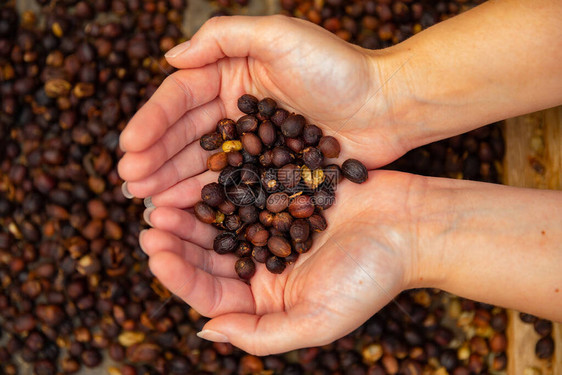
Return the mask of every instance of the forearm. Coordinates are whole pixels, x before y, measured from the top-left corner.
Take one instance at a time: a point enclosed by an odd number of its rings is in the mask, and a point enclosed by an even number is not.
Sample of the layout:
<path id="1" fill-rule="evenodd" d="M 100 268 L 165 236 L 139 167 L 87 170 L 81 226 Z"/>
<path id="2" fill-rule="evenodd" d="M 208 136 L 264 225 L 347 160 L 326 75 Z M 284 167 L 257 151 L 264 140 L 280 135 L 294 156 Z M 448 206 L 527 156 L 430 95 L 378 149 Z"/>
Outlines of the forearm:
<path id="1" fill-rule="evenodd" d="M 383 56 L 388 70 L 383 73 L 388 80 L 384 88 L 387 97 L 391 98 L 392 120 L 403 125 L 411 148 L 464 132 L 483 125 L 507 118 L 562 104 L 562 29 L 559 24 L 562 17 L 562 2 L 551 0 L 492 0 L 474 9 L 421 32 L 403 43 L 384 51 Z"/>
<path id="2" fill-rule="evenodd" d="M 420 273 L 417 277 L 417 284 L 440 288 L 464 297 L 524 311 L 562 322 L 562 192 L 526 189 L 471 182 L 440 179 L 430 179 L 427 200 L 434 203 L 424 208 L 420 226 L 430 229 L 421 241 L 419 263 Z"/>

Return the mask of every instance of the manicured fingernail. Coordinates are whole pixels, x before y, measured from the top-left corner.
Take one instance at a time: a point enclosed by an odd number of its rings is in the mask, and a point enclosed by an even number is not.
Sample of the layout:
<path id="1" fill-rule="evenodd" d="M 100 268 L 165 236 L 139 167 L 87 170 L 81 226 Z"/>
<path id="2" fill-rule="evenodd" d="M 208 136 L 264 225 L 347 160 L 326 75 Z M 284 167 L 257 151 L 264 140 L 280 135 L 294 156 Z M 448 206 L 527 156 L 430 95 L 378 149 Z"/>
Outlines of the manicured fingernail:
<path id="1" fill-rule="evenodd" d="M 224 335 L 218 332 L 210 330 L 203 330 L 198 333 L 197 332 L 197 336 L 203 339 L 214 342 L 229 342 L 228 338 Z"/>
<path id="2" fill-rule="evenodd" d="M 139 236 L 139 245 L 142 251 L 146 253 L 146 252 L 143 246 L 142 238 L 144 234 L 145 233 L 149 230 L 146 229 L 144 229 L 140 231 Z"/>
<path id="3" fill-rule="evenodd" d="M 190 41 L 186 41 L 174 47 L 165 54 L 166 59 L 167 58 L 174 58 L 178 56 L 187 50 L 190 46 Z"/>
<path id="4" fill-rule="evenodd" d="M 152 197 L 149 196 L 144 199 L 144 204 L 146 208 L 148 208 L 155 207 L 153 203 L 152 202 Z"/>
<path id="5" fill-rule="evenodd" d="M 151 214 L 155 209 L 155 207 L 149 207 L 151 208 L 146 208 L 143 213 L 143 218 L 148 225 L 153 226 L 150 220 L 150 216 Z"/>
<path id="6" fill-rule="evenodd" d="M 130 199 L 134 198 L 134 195 L 131 194 L 128 189 L 128 182 L 124 182 L 121 187 L 122 192 L 123 194 L 126 198 Z"/>

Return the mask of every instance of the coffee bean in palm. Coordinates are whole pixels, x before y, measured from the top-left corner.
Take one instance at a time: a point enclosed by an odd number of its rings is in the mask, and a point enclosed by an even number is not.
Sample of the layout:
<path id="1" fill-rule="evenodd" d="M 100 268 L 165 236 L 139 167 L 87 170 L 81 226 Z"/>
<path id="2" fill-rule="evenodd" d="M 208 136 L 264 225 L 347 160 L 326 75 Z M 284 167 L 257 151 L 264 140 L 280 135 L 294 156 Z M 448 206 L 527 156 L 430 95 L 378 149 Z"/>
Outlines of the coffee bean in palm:
<path id="1" fill-rule="evenodd" d="M 244 257 L 251 256 L 252 251 L 252 247 L 250 243 L 246 241 L 239 241 L 239 242 L 235 251 L 235 255 L 240 258 Z"/>
<path id="2" fill-rule="evenodd" d="M 297 243 L 306 241 L 309 237 L 310 230 L 309 221 L 302 219 L 298 219 L 293 222 L 290 228 L 289 233 L 293 241 Z"/>
<path id="3" fill-rule="evenodd" d="M 312 246 L 313 241 L 311 236 L 306 241 L 302 242 L 294 242 L 293 245 L 294 250 L 298 253 L 301 254 L 308 252 Z"/>
<path id="4" fill-rule="evenodd" d="M 236 128 L 236 124 L 233 120 L 229 119 L 221 119 L 217 124 L 217 130 L 225 141 L 230 140 L 234 140 L 238 138 L 237 130 Z"/>
<path id="5" fill-rule="evenodd" d="M 200 146 L 205 150 L 210 151 L 218 149 L 222 145 L 223 141 L 224 141 L 220 133 L 214 132 L 212 133 L 206 134 L 201 137 L 200 142 Z"/>
<path id="6" fill-rule="evenodd" d="M 293 218 L 288 212 L 280 212 L 275 215 L 272 222 L 272 227 L 281 232 L 288 232 L 292 224 L 294 219 Z"/>
<path id="7" fill-rule="evenodd" d="M 323 136 L 323 132 L 318 126 L 310 124 L 304 126 L 302 139 L 303 137 L 304 143 L 308 146 L 316 146 L 322 137 Z"/>
<path id="8" fill-rule="evenodd" d="M 224 187 L 218 183 L 214 182 L 208 184 L 204 186 L 201 191 L 201 199 L 207 204 L 212 207 L 216 207 L 225 200 Z"/>
<path id="9" fill-rule="evenodd" d="M 286 267 L 285 261 L 281 258 L 276 256 L 270 256 L 266 261 L 266 267 L 270 272 L 275 274 L 279 274 L 283 273 L 283 272 Z"/>
<path id="10" fill-rule="evenodd" d="M 308 147 L 303 150 L 302 157 L 304 162 L 310 169 L 314 170 L 319 168 L 323 165 L 324 157 L 322 153 L 318 148 L 314 147 Z"/>
<path id="11" fill-rule="evenodd" d="M 242 225 L 243 223 L 239 215 L 234 214 L 225 216 L 223 223 L 223 224 L 226 229 L 230 231 L 235 231 L 239 229 Z"/>
<path id="12" fill-rule="evenodd" d="M 235 266 L 235 270 L 237 274 L 241 279 L 248 280 L 254 275 L 256 271 L 256 267 L 254 261 L 249 257 L 242 257 L 236 261 Z"/>
<path id="13" fill-rule="evenodd" d="M 359 184 L 365 182 L 368 178 L 368 173 L 366 167 L 359 161 L 355 159 L 348 159 L 343 163 L 341 168 L 343 176 L 349 180 L 355 183 Z"/>
<path id="14" fill-rule="evenodd" d="M 210 224 L 215 222 L 216 216 L 216 211 L 211 207 L 205 203 L 203 202 L 199 202 L 195 204 L 194 209 L 194 213 L 197 218 L 198 219 L 204 223 Z"/>
<path id="15" fill-rule="evenodd" d="M 265 98 L 261 100 L 260 100 L 257 105 L 258 111 L 259 114 L 266 118 L 270 118 L 275 112 L 277 107 L 277 104 L 275 100 L 271 98 Z"/>
<path id="16" fill-rule="evenodd" d="M 219 152 L 209 156 L 207 160 L 207 167 L 212 171 L 220 171 L 225 168 L 228 164 L 227 153 L 223 152 Z"/>
<path id="17" fill-rule="evenodd" d="M 274 215 L 275 217 L 274 213 L 271 212 L 266 210 L 264 210 L 259 213 L 259 219 L 260 223 L 266 227 L 271 227 L 273 223 Z"/>
<path id="18" fill-rule="evenodd" d="M 273 151 L 272 160 L 273 165 L 279 168 L 294 161 L 295 157 L 293 153 L 288 149 L 286 147 L 280 146 L 276 146 L 278 147 L 273 148 L 272 153 Z"/>
<path id="19" fill-rule="evenodd" d="M 315 232 L 319 232 L 324 231 L 327 227 L 327 223 L 323 216 L 319 214 L 314 214 L 308 218 L 310 229 Z"/>
<path id="20" fill-rule="evenodd" d="M 222 147 L 221 147 L 223 151 L 227 153 L 232 152 L 238 151 L 242 149 L 242 143 L 238 140 L 231 140 L 223 142 Z"/>
<path id="21" fill-rule="evenodd" d="M 258 124 L 259 124 L 258 120 L 255 116 L 251 115 L 247 115 L 242 117 L 237 121 L 236 126 L 237 134 L 240 135 L 250 132 L 255 132 L 258 128 Z"/>
<path id="22" fill-rule="evenodd" d="M 269 235 L 269 231 L 260 223 L 255 223 L 248 226 L 246 230 L 246 234 L 245 235 L 247 240 L 251 242 L 255 246 L 264 246 L 268 243 Z"/>
<path id="23" fill-rule="evenodd" d="M 238 214 L 243 222 L 249 224 L 257 222 L 259 214 L 257 208 L 253 205 L 247 205 L 249 206 L 244 206 L 239 208 Z"/>
<path id="24" fill-rule="evenodd" d="M 272 255 L 269 250 L 266 246 L 254 246 L 252 250 L 252 257 L 256 262 L 261 263 L 265 263 L 268 258 Z"/>
<path id="25" fill-rule="evenodd" d="M 290 265 L 295 263 L 300 255 L 301 254 L 295 251 L 292 251 L 289 255 L 284 258 L 286 265 Z"/>
<path id="26" fill-rule="evenodd" d="M 285 120 L 286 120 L 289 115 L 289 112 L 283 109 L 278 108 L 271 117 L 270 119 L 273 123 L 275 126 L 280 127 Z"/>
<path id="27" fill-rule="evenodd" d="M 285 137 L 289 137 L 293 138 L 301 135 L 306 122 L 305 118 L 301 115 L 297 114 L 290 114 L 281 125 L 281 129 L 282 133 Z"/>
<path id="28" fill-rule="evenodd" d="M 219 254 L 225 254 L 229 253 L 234 252 L 238 244 L 237 238 L 235 234 L 231 232 L 223 232 L 215 237 L 213 244 L 213 250 Z"/>
<path id="29" fill-rule="evenodd" d="M 248 94 L 243 94 L 238 100 L 237 104 L 239 109 L 244 113 L 248 114 L 252 114 L 257 113 L 258 109 L 258 100 L 255 96 Z"/>
<path id="30" fill-rule="evenodd" d="M 246 133 L 241 136 L 241 141 L 244 148 L 248 153 L 254 156 L 256 156 L 260 154 L 263 146 L 261 141 L 259 137 L 256 135 L 252 133 Z"/>
<path id="31" fill-rule="evenodd" d="M 319 140 L 318 147 L 326 158 L 338 158 L 341 151 L 341 147 L 337 139 L 331 136 L 324 136 Z"/>
<path id="32" fill-rule="evenodd" d="M 292 151 L 298 154 L 302 152 L 305 146 L 305 144 L 302 138 L 298 137 L 299 138 L 285 138 L 285 142 L 288 148 Z"/>
<path id="33" fill-rule="evenodd" d="M 230 215 L 234 213 L 236 209 L 236 206 L 228 199 L 227 199 L 221 203 L 217 208 L 219 209 L 219 211 L 225 215 Z"/>
<path id="34" fill-rule="evenodd" d="M 265 120 L 267 121 L 264 121 L 259 125 L 258 132 L 259 137 L 264 145 L 269 147 L 270 146 L 274 144 L 276 139 L 276 131 L 275 127 L 271 121 Z"/>
<path id="35" fill-rule="evenodd" d="M 236 167 L 240 167 L 244 162 L 244 158 L 241 152 L 237 151 L 232 151 L 228 153 L 227 154 L 227 161 L 230 166 Z"/>

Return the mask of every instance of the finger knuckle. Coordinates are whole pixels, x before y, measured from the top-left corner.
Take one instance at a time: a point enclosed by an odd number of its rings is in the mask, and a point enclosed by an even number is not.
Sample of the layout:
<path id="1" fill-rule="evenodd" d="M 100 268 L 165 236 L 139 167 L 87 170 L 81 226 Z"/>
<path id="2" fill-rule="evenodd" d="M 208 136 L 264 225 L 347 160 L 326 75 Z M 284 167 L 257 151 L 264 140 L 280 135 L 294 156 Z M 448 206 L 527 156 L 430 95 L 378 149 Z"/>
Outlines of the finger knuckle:
<path id="1" fill-rule="evenodd" d="M 205 33 L 210 31 L 218 27 L 219 27 L 220 24 L 224 22 L 227 17 L 225 16 L 216 16 L 207 20 L 202 26 L 200 30 L 200 33 Z"/>

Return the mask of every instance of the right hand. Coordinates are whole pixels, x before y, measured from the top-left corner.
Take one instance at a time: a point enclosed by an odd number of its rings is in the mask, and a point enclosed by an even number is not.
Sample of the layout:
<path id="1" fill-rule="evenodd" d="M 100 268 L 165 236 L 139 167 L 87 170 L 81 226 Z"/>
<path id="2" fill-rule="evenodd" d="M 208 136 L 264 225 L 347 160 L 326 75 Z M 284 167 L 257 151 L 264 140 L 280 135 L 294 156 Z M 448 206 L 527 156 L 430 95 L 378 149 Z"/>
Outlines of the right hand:
<path id="1" fill-rule="evenodd" d="M 308 121 L 322 128 L 326 135 L 335 135 L 343 147 L 338 163 L 348 158 L 358 158 L 370 169 L 386 165 L 409 150 L 400 126 L 393 122 L 392 106 L 395 102 L 384 85 L 398 67 L 379 51 L 368 51 L 345 42 L 327 31 L 311 23 L 282 16 L 266 17 L 223 17 L 210 19 L 191 39 L 189 48 L 179 53 L 175 50 L 168 54 L 169 63 L 180 69 L 165 81 L 149 101 L 138 112 L 121 135 L 121 147 L 127 151 L 119 166 L 120 175 L 128 182 L 128 192 L 137 197 L 152 196 L 173 187 L 169 192 L 173 197 L 160 203 L 168 205 L 182 201 L 174 192 L 193 177 L 205 171 L 208 152 L 200 149 L 198 140 L 203 134 L 213 131 L 218 120 L 225 117 L 236 119 L 242 115 L 237 106 L 237 98 L 247 92 L 260 98 L 273 97 L 279 106 L 304 115 Z M 181 207 L 188 207 L 194 202 L 182 202 Z M 160 197 L 154 196 L 153 203 L 157 204 Z"/>

